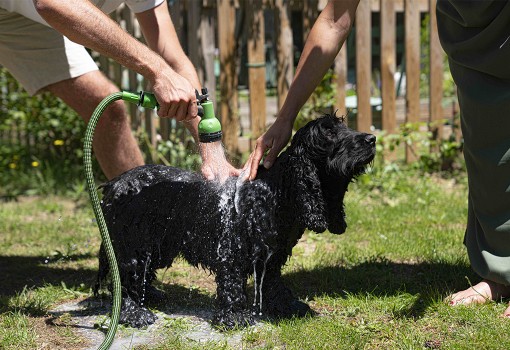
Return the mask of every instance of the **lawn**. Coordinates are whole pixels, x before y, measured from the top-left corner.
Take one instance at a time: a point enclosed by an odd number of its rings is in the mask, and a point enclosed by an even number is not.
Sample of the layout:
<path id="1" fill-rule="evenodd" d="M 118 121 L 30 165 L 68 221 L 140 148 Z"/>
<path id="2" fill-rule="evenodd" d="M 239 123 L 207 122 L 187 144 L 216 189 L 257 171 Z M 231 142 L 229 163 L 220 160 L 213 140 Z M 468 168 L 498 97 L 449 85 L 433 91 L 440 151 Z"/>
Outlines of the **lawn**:
<path id="1" fill-rule="evenodd" d="M 298 244 L 284 271 L 284 279 L 299 298 L 309 303 L 316 315 L 307 318 L 276 321 L 264 320 L 255 327 L 229 332 L 226 336 L 239 338 L 243 349 L 509 349 L 508 320 L 499 317 L 507 305 L 504 300 L 474 307 L 450 307 L 442 300 L 451 292 L 477 282 L 479 278 L 471 271 L 462 243 L 467 203 L 467 181 L 463 174 L 448 179 L 419 173 L 413 170 L 389 170 L 365 175 L 351 186 L 346 198 L 347 232 L 341 235 L 307 233 Z M 89 203 L 85 197 L 78 194 L 72 197 L 24 197 L 0 204 L 0 349 L 84 349 L 87 343 L 65 320 L 65 313 L 57 323 L 48 312 L 57 305 L 72 300 L 93 299 L 91 288 L 94 284 L 100 238 Z M 210 310 L 214 302 L 214 279 L 205 272 L 191 268 L 182 260 L 169 270 L 160 272 L 158 286 L 170 293 L 166 305 L 188 308 L 190 316 L 197 310 Z M 228 341 L 195 342 L 187 336 L 193 325 L 184 318 L 170 320 L 161 332 L 161 342 L 134 348 L 142 349 L 230 349 Z M 254 289 L 251 280 L 247 288 Z"/>

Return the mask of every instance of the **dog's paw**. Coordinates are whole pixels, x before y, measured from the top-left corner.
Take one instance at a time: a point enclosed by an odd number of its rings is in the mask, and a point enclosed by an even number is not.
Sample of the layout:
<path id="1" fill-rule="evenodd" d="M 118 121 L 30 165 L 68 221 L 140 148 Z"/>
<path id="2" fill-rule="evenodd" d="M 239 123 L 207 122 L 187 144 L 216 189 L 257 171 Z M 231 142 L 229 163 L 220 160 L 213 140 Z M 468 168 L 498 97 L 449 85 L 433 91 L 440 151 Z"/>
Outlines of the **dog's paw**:
<path id="1" fill-rule="evenodd" d="M 255 324 L 255 320 L 251 313 L 247 310 L 244 310 L 236 312 L 230 311 L 221 310 L 216 312 L 212 320 L 214 326 L 221 330 L 231 330 L 236 328 L 240 328 L 250 326 Z"/>
<path id="2" fill-rule="evenodd" d="M 150 285 L 146 287 L 145 293 L 145 297 L 148 303 L 159 303 L 165 300 L 166 298 L 166 293 L 163 291 L 151 285 Z"/>
<path id="3" fill-rule="evenodd" d="M 281 299 L 276 302 L 269 302 L 265 304 L 263 309 L 264 313 L 271 317 L 284 318 L 299 317 L 303 317 L 314 314 L 313 310 L 309 306 L 309 305 L 296 299 L 292 298 L 293 299 L 281 300 Z"/>
<path id="4" fill-rule="evenodd" d="M 157 316 L 145 307 L 138 306 L 133 300 L 129 298 L 125 298 L 122 302 L 122 307 L 120 315 L 119 323 L 127 325 L 131 327 L 138 328 L 146 327 L 152 324 L 157 320 Z"/>

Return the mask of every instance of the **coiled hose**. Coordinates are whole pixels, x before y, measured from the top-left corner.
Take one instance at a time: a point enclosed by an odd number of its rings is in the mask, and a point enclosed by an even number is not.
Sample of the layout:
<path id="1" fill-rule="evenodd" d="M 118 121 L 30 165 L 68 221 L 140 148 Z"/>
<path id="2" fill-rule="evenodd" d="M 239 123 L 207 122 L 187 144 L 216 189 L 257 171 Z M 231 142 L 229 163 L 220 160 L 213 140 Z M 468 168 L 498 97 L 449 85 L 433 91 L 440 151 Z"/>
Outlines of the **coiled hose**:
<path id="1" fill-rule="evenodd" d="M 91 156 L 94 131 L 100 117 L 106 108 L 112 103 L 123 98 L 123 92 L 119 92 L 110 95 L 102 100 L 93 113 L 86 129 L 84 141 L 84 163 L 87 186 L 96 219 L 101 235 L 103 246 L 105 250 L 111 274 L 112 282 L 112 307 L 110 324 L 104 340 L 98 349 L 101 350 L 106 350 L 110 348 L 117 330 L 119 321 L 121 304 L 121 284 L 118 266 L 106 223 L 102 212 L 95 184 L 92 168 L 92 161 Z"/>

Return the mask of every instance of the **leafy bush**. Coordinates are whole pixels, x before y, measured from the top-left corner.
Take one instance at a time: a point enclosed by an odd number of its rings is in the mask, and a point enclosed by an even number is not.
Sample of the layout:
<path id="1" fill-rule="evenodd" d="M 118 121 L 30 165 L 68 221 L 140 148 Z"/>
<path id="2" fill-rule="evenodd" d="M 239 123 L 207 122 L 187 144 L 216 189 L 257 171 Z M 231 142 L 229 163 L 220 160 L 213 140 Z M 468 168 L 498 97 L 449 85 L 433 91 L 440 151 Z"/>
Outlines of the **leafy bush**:
<path id="1" fill-rule="evenodd" d="M 384 168 L 399 166 L 395 164 L 390 165 L 388 160 L 384 161 L 384 156 L 389 153 L 394 153 L 403 149 L 404 144 L 414 155 L 417 160 L 410 166 L 427 173 L 441 173 L 449 176 L 465 170 L 465 165 L 462 153 L 463 149 L 463 139 L 457 136 L 459 131 L 454 127 L 450 136 L 446 139 L 437 139 L 431 130 L 434 130 L 435 124 L 420 123 L 406 123 L 399 126 L 400 132 L 393 134 L 386 134 L 384 131 L 377 135 L 377 156 Z M 437 125 L 445 124 L 445 121 L 438 121 Z"/>
<path id="2" fill-rule="evenodd" d="M 83 191 L 85 179 L 83 163 L 83 139 L 85 132 L 85 124 L 79 115 L 62 101 L 49 93 L 41 94 L 33 97 L 28 94 L 4 68 L 0 68 L 0 162 L 0 197 L 13 197 L 23 194 L 44 194 Z M 197 153 L 189 150 L 193 148 L 191 135 L 186 132 L 177 132 L 173 127 L 168 140 L 158 139 L 154 149 L 145 132 L 137 131 L 136 135 L 149 163 L 164 163 L 188 169 L 196 169 L 200 159 Z M 95 160 L 93 166 L 97 180 L 106 180 Z"/>
<path id="3" fill-rule="evenodd" d="M 60 100 L 47 93 L 33 97 L 28 95 L 5 69 L 0 68 L 0 88 L 2 92 L 0 99 L 0 195 L 16 195 L 24 193 L 40 193 L 59 192 L 66 191 L 72 188 L 75 181 L 82 177 L 82 138 L 85 128 L 85 124 L 77 114 Z"/>

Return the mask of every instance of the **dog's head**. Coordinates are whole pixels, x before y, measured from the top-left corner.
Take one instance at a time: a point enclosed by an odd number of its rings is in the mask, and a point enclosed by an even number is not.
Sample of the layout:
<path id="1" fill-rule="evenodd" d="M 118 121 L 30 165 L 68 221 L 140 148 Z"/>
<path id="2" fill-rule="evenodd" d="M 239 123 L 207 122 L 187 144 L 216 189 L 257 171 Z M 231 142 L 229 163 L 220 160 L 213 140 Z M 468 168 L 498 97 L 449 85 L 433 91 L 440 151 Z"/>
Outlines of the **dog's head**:
<path id="1" fill-rule="evenodd" d="M 344 123 L 343 118 L 339 118 L 333 115 L 327 115 L 310 122 L 298 131 L 293 138 L 291 146 L 296 152 L 309 160 L 328 175 L 336 177 L 341 176 L 351 179 L 363 173 L 367 164 L 373 160 L 375 155 L 375 144 L 376 138 L 374 135 L 360 132 L 348 128 Z"/>
<path id="2" fill-rule="evenodd" d="M 302 219 L 306 227 L 316 232 L 322 232 L 327 229 L 333 233 L 339 234 L 344 232 L 347 226 L 344 219 L 343 200 L 348 184 L 365 170 L 366 165 L 374 159 L 376 136 L 356 131 L 349 128 L 344 124 L 343 119 L 331 115 L 327 115 L 308 123 L 295 134 L 287 151 L 290 163 L 296 176 L 294 176 L 297 193 L 297 208 L 302 214 Z"/>

